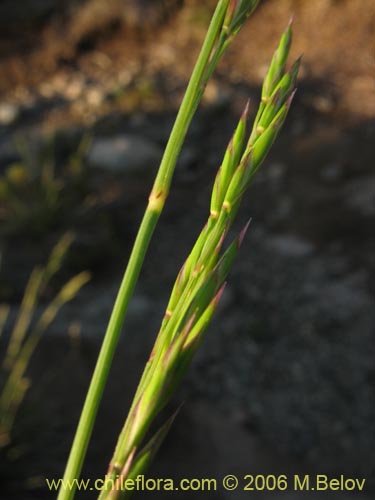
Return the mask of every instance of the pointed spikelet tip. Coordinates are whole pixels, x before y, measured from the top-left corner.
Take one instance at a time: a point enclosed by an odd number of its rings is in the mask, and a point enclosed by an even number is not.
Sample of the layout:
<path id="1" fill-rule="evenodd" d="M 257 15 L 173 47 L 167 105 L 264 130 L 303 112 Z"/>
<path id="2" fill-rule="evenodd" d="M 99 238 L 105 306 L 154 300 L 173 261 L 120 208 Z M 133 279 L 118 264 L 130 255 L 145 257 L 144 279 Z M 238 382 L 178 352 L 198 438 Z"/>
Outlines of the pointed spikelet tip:
<path id="1" fill-rule="evenodd" d="M 250 98 L 248 98 L 243 112 L 241 116 L 241 120 L 242 120 L 246 122 L 248 118 L 250 107 Z"/>
<path id="2" fill-rule="evenodd" d="M 216 308 L 223 294 L 226 287 L 227 282 L 224 282 L 215 296 L 213 300 L 214 305 Z"/>
<path id="3" fill-rule="evenodd" d="M 252 218 L 250 218 L 244 227 L 241 231 L 238 237 L 238 248 L 240 248 L 242 244 L 248 229 L 250 224 L 252 220 Z"/>

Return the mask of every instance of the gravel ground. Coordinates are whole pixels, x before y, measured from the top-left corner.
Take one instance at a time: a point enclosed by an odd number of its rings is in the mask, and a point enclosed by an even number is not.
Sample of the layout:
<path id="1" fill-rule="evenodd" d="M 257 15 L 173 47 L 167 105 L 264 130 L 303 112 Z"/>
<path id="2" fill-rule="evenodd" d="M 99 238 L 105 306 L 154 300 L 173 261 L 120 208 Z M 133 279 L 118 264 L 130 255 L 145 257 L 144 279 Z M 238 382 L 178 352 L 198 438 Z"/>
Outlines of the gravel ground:
<path id="1" fill-rule="evenodd" d="M 367 1 L 263 2 L 256 23 L 241 35 L 241 40 L 263 40 L 262 46 L 248 59 L 242 43 L 233 50 L 208 89 L 203 108 L 194 122 L 176 172 L 174 188 L 158 229 L 127 321 L 127 335 L 117 357 L 86 470 L 88 476 L 100 475 L 106 467 L 119 428 L 165 307 L 170 286 L 206 216 L 210 187 L 226 143 L 247 96 L 257 101 L 262 70 L 293 7 L 296 17 L 295 52 L 306 52 L 297 97 L 284 131 L 245 200 L 240 220 L 253 219 L 217 316 L 175 403 L 187 400 L 153 473 L 191 476 L 260 473 L 321 473 L 368 478 L 367 497 L 374 493 L 374 317 L 373 260 L 374 176 L 373 166 L 374 104 L 371 78 L 371 17 L 366 14 Z M 207 11 L 189 0 L 181 10 L 177 2 L 163 2 L 153 11 L 160 27 L 143 26 L 134 9 L 132 20 L 124 18 L 116 29 L 110 22 L 112 10 L 93 27 L 88 2 L 73 23 L 50 12 L 34 48 L 23 55 L 24 46 L 37 36 L 27 30 L 10 51 L 9 36 L 0 39 L 0 56 L 5 68 L 1 79 L 0 126 L 0 170 L 20 158 L 11 138 L 17 133 L 30 137 L 35 147 L 45 141 L 45 131 L 58 130 L 57 157 L 62 163 L 87 131 L 93 136 L 93 146 L 85 158 L 90 195 L 99 202 L 83 216 L 76 206 L 47 235 L 34 237 L 1 233 L 2 267 L 0 298 L 12 302 L 12 317 L 16 314 L 25 278 L 36 262 L 40 261 L 57 235 L 71 225 L 78 231 L 78 239 L 65 275 L 88 266 L 94 279 L 56 321 L 33 361 L 29 377 L 35 382 L 27 398 L 20 424 L 20 440 L 26 433 L 28 445 L 14 468 L 7 458 L 2 476 L 9 499 L 51 498 L 42 488 L 41 477 L 61 474 L 74 426 L 129 249 L 148 193 L 154 169 L 144 163 L 156 165 L 166 141 L 181 92 L 202 33 Z M 67 340 L 66 331 L 79 319 L 81 336 Z M 206 497 L 218 500 L 245 497 L 222 491 Z M 300 498 L 290 492 L 271 496 L 283 500 Z M 185 53 L 184 64 L 177 64 L 175 53 Z M 353 498 L 351 494 L 339 493 L 342 500 Z M 312 492 L 307 498 L 327 498 Z"/>

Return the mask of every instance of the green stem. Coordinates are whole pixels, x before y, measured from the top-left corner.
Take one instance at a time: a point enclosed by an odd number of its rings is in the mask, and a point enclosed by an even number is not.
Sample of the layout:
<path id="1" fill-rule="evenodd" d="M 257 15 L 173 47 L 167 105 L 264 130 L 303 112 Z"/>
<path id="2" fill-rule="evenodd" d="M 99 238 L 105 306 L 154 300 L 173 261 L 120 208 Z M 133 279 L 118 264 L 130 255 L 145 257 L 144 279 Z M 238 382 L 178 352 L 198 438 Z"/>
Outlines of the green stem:
<path id="1" fill-rule="evenodd" d="M 179 111 L 173 128 L 150 196 L 148 205 L 139 229 L 129 261 L 115 303 L 82 411 L 64 475 L 64 481 L 71 481 L 79 478 L 99 406 L 102 396 L 129 302 L 139 275 L 149 243 L 165 203 L 169 190 L 177 159 L 189 126 L 194 115 L 207 82 L 206 69 L 220 32 L 230 0 L 220 0 L 217 6 Z M 72 488 L 61 488 L 58 495 L 58 500 L 70 500 L 74 498 L 76 485 L 72 483 Z"/>

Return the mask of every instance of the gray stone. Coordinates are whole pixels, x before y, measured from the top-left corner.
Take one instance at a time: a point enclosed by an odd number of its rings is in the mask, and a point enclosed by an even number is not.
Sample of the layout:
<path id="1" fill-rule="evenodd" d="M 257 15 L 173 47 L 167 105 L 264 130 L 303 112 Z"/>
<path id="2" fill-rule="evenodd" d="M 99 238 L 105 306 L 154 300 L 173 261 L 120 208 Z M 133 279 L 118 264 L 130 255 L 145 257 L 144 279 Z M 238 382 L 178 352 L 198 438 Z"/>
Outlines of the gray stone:
<path id="1" fill-rule="evenodd" d="M 276 183 L 282 180 L 285 176 L 286 167 L 283 163 L 277 162 L 273 163 L 271 163 L 266 170 L 267 176 L 268 179 L 272 182 Z"/>
<path id="2" fill-rule="evenodd" d="M 69 329 L 70 325 L 75 324 L 78 317 L 82 337 L 94 339 L 100 338 L 104 335 L 118 290 L 118 284 L 112 285 L 98 286 L 94 284 L 90 284 L 83 288 L 76 298 L 70 303 L 65 305 L 63 312 L 58 318 L 56 322 L 50 328 L 51 333 L 64 336 Z M 154 302 L 148 297 L 142 294 L 136 293 L 132 298 L 126 313 L 125 328 L 128 330 L 142 331 L 142 335 L 154 335 L 157 330 L 160 317 L 155 314 L 158 310 L 159 302 L 155 308 Z M 40 312 L 44 309 L 40 307 Z"/>
<path id="3" fill-rule="evenodd" d="M 375 176 L 368 176 L 360 179 L 352 183 L 347 189 L 345 198 L 351 208 L 357 211 L 361 214 L 365 216 L 373 216 L 375 213 Z"/>
<path id="4" fill-rule="evenodd" d="M 313 252 L 313 248 L 312 244 L 295 236 L 291 235 L 281 235 L 272 237 L 268 241 L 268 247 L 279 255 L 291 257 L 303 257 L 309 255 Z"/>
<path id="5" fill-rule="evenodd" d="M 321 289 L 320 313 L 339 321 L 344 324 L 344 323 L 349 321 L 357 315 L 364 314 L 371 309 L 372 302 L 371 298 L 365 291 L 363 286 L 359 286 L 349 282 L 351 280 L 346 280 L 329 283 Z"/>
<path id="6" fill-rule="evenodd" d="M 131 135 L 119 135 L 112 137 L 95 139 L 89 152 L 87 160 L 90 167 L 101 169 L 123 174 L 138 175 L 148 174 L 152 175 L 158 166 L 162 156 L 162 151 L 157 145 L 150 141 L 139 136 Z"/>
<path id="7" fill-rule="evenodd" d="M 16 105 L 8 103 L 1 103 L 0 106 L 0 125 L 4 125 L 6 126 L 10 125 L 16 121 L 19 115 L 19 109 Z"/>
<path id="8" fill-rule="evenodd" d="M 320 177 L 323 182 L 331 184 L 332 183 L 339 181 L 341 178 L 343 173 L 343 169 L 342 165 L 336 163 L 332 163 L 324 166 L 320 172 Z"/>

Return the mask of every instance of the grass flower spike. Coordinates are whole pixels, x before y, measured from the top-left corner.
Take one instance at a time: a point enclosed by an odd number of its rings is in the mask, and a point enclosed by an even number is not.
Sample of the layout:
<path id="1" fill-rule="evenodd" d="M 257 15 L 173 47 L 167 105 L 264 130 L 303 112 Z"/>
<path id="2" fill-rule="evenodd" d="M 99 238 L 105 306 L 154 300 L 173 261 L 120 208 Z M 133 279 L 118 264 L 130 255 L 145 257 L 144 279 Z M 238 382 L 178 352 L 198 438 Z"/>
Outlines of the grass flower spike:
<path id="1" fill-rule="evenodd" d="M 269 151 L 280 130 L 288 112 L 294 93 L 299 61 L 295 63 L 289 71 L 284 71 L 291 40 L 291 24 L 282 36 L 263 84 L 262 98 L 251 133 L 246 133 L 249 108 L 248 102 L 226 150 L 223 161 L 215 180 L 212 193 L 209 217 L 175 282 L 162 324 L 152 352 L 138 387 L 125 425 L 120 435 L 107 477 L 115 487 L 101 493 L 100 500 L 114 500 L 131 498 L 131 491 L 122 491 L 120 485 L 128 478 L 134 478 L 145 471 L 170 426 L 174 416 L 164 425 L 145 446 L 143 442 L 155 418 L 166 405 L 186 372 L 212 318 L 224 289 L 226 280 L 247 229 L 247 225 L 224 252 L 223 244 L 236 215 L 242 198 L 253 176 Z M 238 15 L 245 14 L 238 9 Z"/>

